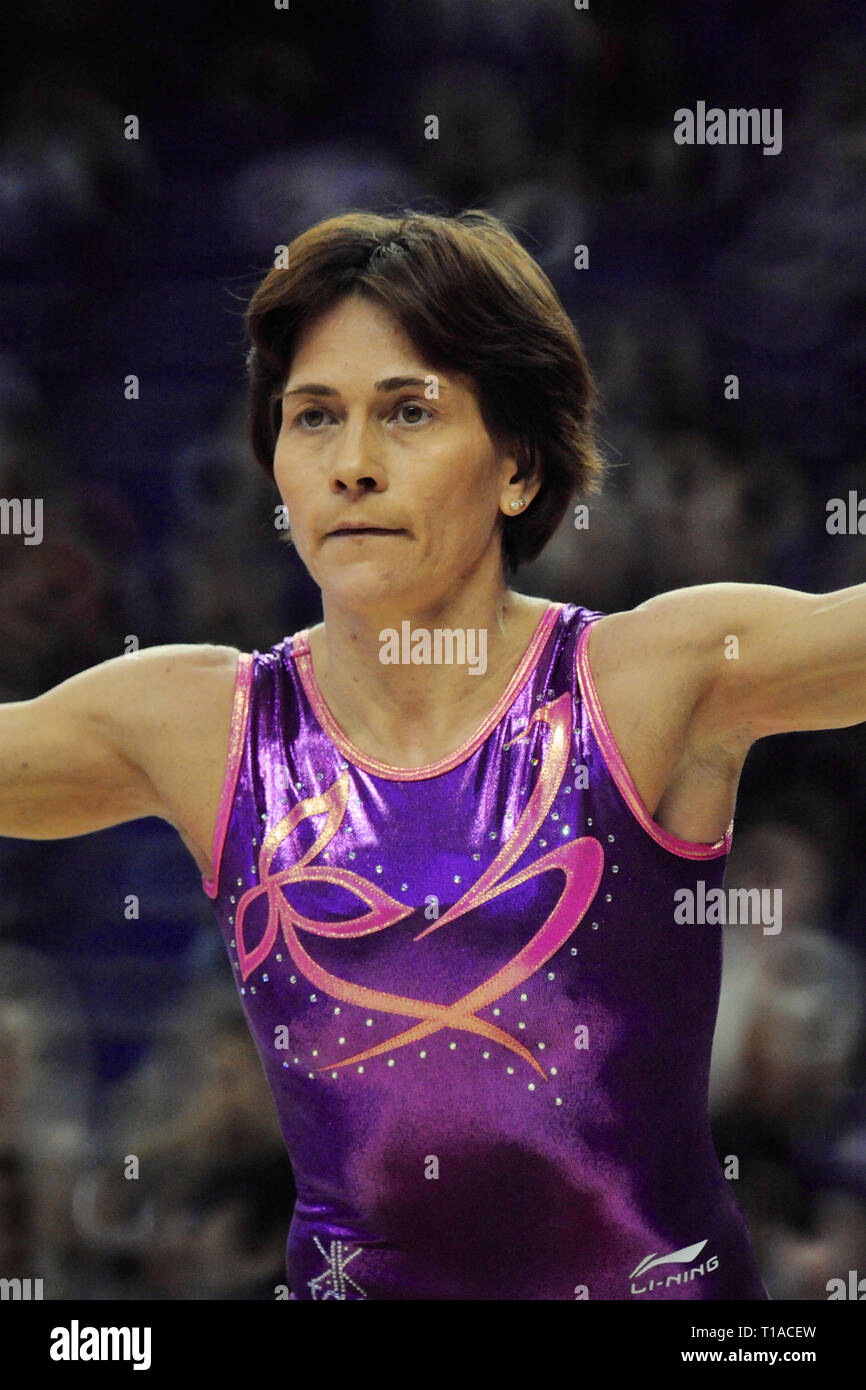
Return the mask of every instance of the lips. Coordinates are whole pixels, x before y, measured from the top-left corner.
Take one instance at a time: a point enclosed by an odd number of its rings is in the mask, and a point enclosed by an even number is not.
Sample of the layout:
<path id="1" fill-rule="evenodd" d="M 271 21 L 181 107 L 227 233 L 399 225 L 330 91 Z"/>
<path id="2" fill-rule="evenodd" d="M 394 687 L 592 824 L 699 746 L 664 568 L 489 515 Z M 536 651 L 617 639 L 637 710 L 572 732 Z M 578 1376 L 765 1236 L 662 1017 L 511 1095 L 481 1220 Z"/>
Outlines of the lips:
<path id="1" fill-rule="evenodd" d="M 360 527 L 352 527 L 338 528 L 328 533 L 329 536 L 374 535 L 397 534 L 399 533 L 395 530 L 388 528 L 362 526 Z"/>

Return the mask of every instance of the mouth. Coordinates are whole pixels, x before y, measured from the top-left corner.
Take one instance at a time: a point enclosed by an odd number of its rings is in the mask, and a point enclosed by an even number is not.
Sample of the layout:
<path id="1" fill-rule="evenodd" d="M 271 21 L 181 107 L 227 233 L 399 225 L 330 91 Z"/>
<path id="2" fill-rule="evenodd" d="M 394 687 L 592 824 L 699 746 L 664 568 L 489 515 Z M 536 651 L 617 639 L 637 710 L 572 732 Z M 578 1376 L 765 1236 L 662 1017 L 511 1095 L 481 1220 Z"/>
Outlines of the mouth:
<path id="1" fill-rule="evenodd" d="M 387 528 L 371 527 L 347 527 L 343 528 L 338 528 L 328 534 L 328 538 L 338 536 L 351 537 L 385 535 L 393 535 L 402 534 L 402 531 Z"/>

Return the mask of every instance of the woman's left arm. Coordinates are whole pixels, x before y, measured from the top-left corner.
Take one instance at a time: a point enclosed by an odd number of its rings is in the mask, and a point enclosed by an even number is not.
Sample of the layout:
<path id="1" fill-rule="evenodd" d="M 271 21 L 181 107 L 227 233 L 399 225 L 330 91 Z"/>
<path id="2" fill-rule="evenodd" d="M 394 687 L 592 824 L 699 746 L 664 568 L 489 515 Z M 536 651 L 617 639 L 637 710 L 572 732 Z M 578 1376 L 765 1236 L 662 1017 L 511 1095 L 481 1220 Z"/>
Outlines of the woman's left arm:
<path id="1" fill-rule="evenodd" d="M 866 721 L 866 583 L 825 594 L 813 594 L 762 584 L 716 583 L 669 591 L 632 611 L 643 616 L 645 637 L 652 628 L 661 644 L 681 653 L 689 651 L 690 685 L 697 693 L 692 718 L 692 733 L 698 743 L 705 737 L 723 741 L 727 731 L 752 740 L 775 733 L 843 728 Z"/>

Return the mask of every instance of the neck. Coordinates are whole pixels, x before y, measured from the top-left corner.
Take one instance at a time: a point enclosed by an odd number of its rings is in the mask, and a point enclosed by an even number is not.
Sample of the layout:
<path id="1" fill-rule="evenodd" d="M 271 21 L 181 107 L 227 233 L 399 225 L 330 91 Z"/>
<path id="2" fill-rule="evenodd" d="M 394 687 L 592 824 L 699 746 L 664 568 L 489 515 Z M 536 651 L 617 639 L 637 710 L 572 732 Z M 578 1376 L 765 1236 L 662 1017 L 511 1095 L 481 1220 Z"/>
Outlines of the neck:
<path id="1" fill-rule="evenodd" d="M 454 602 L 433 605 L 387 620 L 326 603 L 324 622 L 310 631 L 310 645 L 316 678 L 329 709 L 349 739 L 364 751 L 399 766 L 420 766 L 446 755 L 472 734 L 506 688 L 548 603 L 504 588 L 481 603 L 461 594 Z"/>

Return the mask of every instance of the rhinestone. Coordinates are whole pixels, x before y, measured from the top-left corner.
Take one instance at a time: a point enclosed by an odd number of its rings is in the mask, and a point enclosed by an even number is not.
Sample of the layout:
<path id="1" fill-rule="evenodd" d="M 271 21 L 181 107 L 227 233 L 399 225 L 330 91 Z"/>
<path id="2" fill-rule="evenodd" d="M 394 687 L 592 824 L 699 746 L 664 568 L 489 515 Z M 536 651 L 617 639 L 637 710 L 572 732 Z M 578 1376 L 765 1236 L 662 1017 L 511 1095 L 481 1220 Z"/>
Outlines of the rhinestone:
<path id="1" fill-rule="evenodd" d="M 419 1054 L 420 1059 L 421 1058 L 426 1058 L 427 1054 L 426 1050 L 422 1050 Z"/>
<path id="2" fill-rule="evenodd" d="M 482 1054 L 484 1059 L 489 1059 L 490 1055 L 491 1054 L 487 1051 L 486 1051 Z"/>
<path id="3" fill-rule="evenodd" d="M 381 865 L 376 865 L 376 871 L 379 875 L 383 872 L 382 867 Z"/>
<path id="4" fill-rule="evenodd" d="M 597 930 L 599 929 L 599 925 L 596 921 L 591 924 L 592 926 L 592 930 Z"/>
<path id="5" fill-rule="evenodd" d="M 497 836 L 495 831 L 491 831 L 490 833 L 489 831 L 489 838 L 494 840 L 498 837 Z"/>
<path id="6" fill-rule="evenodd" d="M 264 983 L 269 981 L 269 977 L 267 973 L 264 973 L 262 977 Z"/>
<path id="7" fill-rule="evenodd" d="M 570 786 L 566 786 L 564 789 L 565 794 L 570 794 L 572 789 Z"/>
<path id="8" fill-rule="evenodd" d="M 509 1066 L 507 1069 L 507 1073 L 510 1075 L 514 1075 L 514 1068 Z"/>
<path id="9" fill-rule="evenodd" d="M 315 1057 L 319 1055 L 317 1048 L 312 1050 L 312 1055 Z"/>
<path id="10" fill-rule="evenodd" d="M 500 1015 L 500 1010 L 498 1007 L 493 1009 L 493 1013 L 495 1017 Z"/>
<path id="11" fill-rule="evenodd" d="M 462 880 L 460 875 L 455 875 L 454 878 L 454 882 L 459 884 Z"/>
<path id="12" fill-rule="evenodd" d="M 338 1041 L 340 1045 L 344 1045 L 345 1043 L 345 1037 L 339 1037 Z"/>
<path id="13" fill-rule="evenodd" d="M 544 1042 L 539 1042 L 537 1045 L 540 1050 L 544 1050 L 546 1046 Z"/>
<path id="14" fill-rule="evenodd" d="M 250 989 L 251 994 L 255 994 L 256 990 L 255 986 L 251 986 Z"/>
<path id="15" fill-rule="evenodd" d="M 346 769 L 348 767 L 348 763 L 346 760 L 342 760 L 340 764 L 340 765 L 342 769 Z"/>
<path id="16" fill-rule="evenodd" d="M 252 841 L 251 842 L 253 846 L 257 846 L 257 839 L 254 837 L 252 837 Z"/>
<path id="17" fill-rule="evenodd" d="M 611 834 L 610 833 L 607 837 L 608 842 L 610 843 L 614 843 L 615 839 L 615 837 Z"/>
<path id="18" fill-rule="evenodd" d="M 612 895 L 608 893 L 608 894 L 605 895 L 605 901 L 609 903 L 612 901 Z"/>
<path id="19" fill-rule="evenodd" d="M 290 976 L 290 983 L 295 984 L 297 981 L 296 977 L 294 975 Z"/>
<path id="20" fill-rule="evenodd" d="M 240 990 L 241 995 L 245 995 L 246 993 L 246 989 L 242 987 Z"/>
<path id="21" fill-rule="evenodd" d="M 260 819 L 264 821 L 267 819 L 267 812 L 262 812 L 260 816 Z"/>
<path id="22" fill-rule="evenodd" d="M 474 861 L 478 861 L 480 858 L 480 856 L 478 852 L 474 852 L 472 857 Z"/>
<path id="23" fill-rule="evenodd" d="M 299 1063 L 299 1059 L 298 1057 L 294 1057 L 294 1059 L 293 1059 L 296 1064 Z"/>
<path id="24" fill-rule="evenodd" d="M 518 1022 L 518 1028 L 521 1029 L 525 1029 L 526 1026 L 524 1022 Z"/>
<path id="25" fill-rule="evenodd" d="M 561 1106 L 563 1102 L 561 1098 L 557 1097 L 555 1101 L 556 1106 Z"/>
<path id="26" fill-rule="evenodd" d="M 357 1068 L 358 1073 L 363 1073 L 364 1069 L 363 1065 L 359 1065 Z"/>
<path id="27" fill-rule="evenodd" d="M 392 1068 L 395 1064 L 394 1059 L 390 1059 L 388 1061 L 388 1065 Z"/>
<path id="28" fill-rule="evenodd" d="M 315 1074 L 311 1071 L 308 1075 L 309 1079 L 315 1079 Z"/>
<path id="29" fill-rule="evenodd" d="M 234 896 L 230 896 L 230 901 L 233 905 L 234 904 L 236 903 L 236 899 Z"/>
<path id="30" fill-rule="evenodd" d="M 288 1068 L 289 1064 L 288 1061 L 283 1061 L 282 1065 L 284 1069 L 285 1068 Z"/>
<path id="31" fill-rule="evenodd" d="M 317 775 L 318 780 L 320 781 L 323 779 L 323 775 L 325 775 L 321 772 L 318 772 Z"/>
<path id="32" fill-rule="evenodd" d="M 555 1067 L 551 1067 L 550 1072 L 551 1070 L 551 1075 L 556 1075 L 558 1071 L 559 1070 Z"/>
<path id="33" fill-rule="evenodd" d="M 339 1015 L 341 1011 L 340 1007 L 336 1006 L 334 1009 L 334 1013 L 335 1015 Z"/>
<path id="34" fill-rule="evenodd" d="M 562 828 L 561 835 L 566 836 L 570 834 L 570 825 L 566 825 Z"/>
<path id="35" fill-rule="evenodd" d="M 529 1083 L 527 1088 L 531 1091 L 535 1091 L 535 1083 Z"/>
<path id="36" fill-rule="evenodd" d="M 457 1046 L 456 1042 L 452 1041 L 449 1045 L 450 1050 L 456 1050 L 456 1046 Z"/>
<path id="37" fill-rule="evenodd" d="M 405 892 L 408 888 L 408 884 L 404 883 L 402 884 L 401 885 L 401 891 Z"/>
<path id="38" fill-rule="evenodd" d="M 276 954 L 275 958 L 277 962 L 281 962 L 282 960 L 282 954 L 278 953 L 279 954 Z"/>
<path id="39" fill-rule="evenodd" d="M 314 993 L 309 996 L 310 1002 L 316 1002 L 318 996 Z"/>
<path id="40" fill-rule="evenodd" d="M 355 851 L 349 851 L 349 858 L 353 860 L 354 860 L 356 856 Z"/>
<path id="41" fill-rule="evenodd" d="M 537 766 L 539 761 L 537 758 L 533 758 L 532 760 L 531 758 L 531 765 L 533 766 Z"/>
<path id="42" fill-rule="evenodd" d="M 591 818 L 587 818 L 587 824 L 590 828 L 593 824 L 593 819 Z"/>
<path id="43" fill-rule="evenodd" d="M 333 1079 L 337 1079 L 337 1073 L 336 1071 L 332 1071 L 331 1075 Z"/>
<path id="44" fill-rule="evenodd" d="M 243 886 L 243 882 L 242 878 L 238 878 L 237 881 L 237 885 L 239 886 Z"/>
<path id="45" fill-rule="evenodd" d="M 543 848 L 547 847 L 547 843 L 546 839 L 540 839 L 539 842 L 539 846 Z"/>
<path id="46" fill-rule="evenodd" d="M 368 1018 L 365 1022 L 367 1026 L 371 1026 L 373 1022 L 373 1020 Z"/>
<path id="47" fill-rule="evenodd" d="M 550 817 L 554 820 L 559 820 L 559 816 L 558 812 L 552 812 Z"/>
<path id="48" fill-rule="evenodd" d="M 555 977 L 555 973 L 553 972 L 548 972 L 547 978 L 552 981 Z"/>
<path id="49" fill-rule="evenodd" d="M 527 997 L 526 993 L 522 993 L 520 996 L 520 1000 L 521 1002 L 525 1002 L 527 1001 Z"/>
<path id="50" fill-rule="evenodd" d="M 612 872 L 614 873 L 618 873 L 619 871 L 619 866 L 617 865 L 613 865 L 612 868 Z"/>
<path id="51" fill-rule="evenodd" d="M 578 953 L 577 948 L 573 947 L 570 950 L 570 954 L 575 957 Z"/>
<path id="52" fill-rule="evenodd" d="M 233 937 L 230 942 L 230 946 L 233 948 L 237 947 L 236 946 L 236 941 Z"/>

